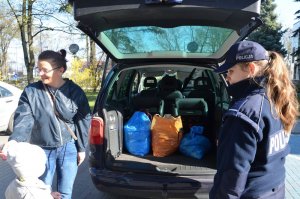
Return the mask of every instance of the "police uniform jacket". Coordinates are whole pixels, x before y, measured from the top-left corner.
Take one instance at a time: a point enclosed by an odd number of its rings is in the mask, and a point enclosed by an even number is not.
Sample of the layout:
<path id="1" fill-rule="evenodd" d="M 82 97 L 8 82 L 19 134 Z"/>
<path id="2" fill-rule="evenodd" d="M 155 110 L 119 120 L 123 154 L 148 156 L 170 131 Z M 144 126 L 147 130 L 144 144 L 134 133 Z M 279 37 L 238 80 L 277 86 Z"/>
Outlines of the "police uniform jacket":
<path id="1" fill-rule="evenodd" d="M 223 122 L 218 136 L 217 159 L 217 172 L 214 179 L 214 185 L 210 193 L 210 199 L 218 198 L 222 199 L 227 198 L 263 198 L 266 193 L 274 191 L 284 183 L 285 177 L 285 167 L 284 169 L 285 158 L 289 152 L 288 141 L 289 137 L 285 134 L 282 124 L 275 111 L 271 106 L 264 88 L 257 83 L 252 80 L 248 79 L 229 86 L 228 91 L 233 98 L 228 111 L 223 115 Z M 263 84 L 262 77 L 259 81 L 261 85 Z"/>
<path id="2" fill-rule="evenodd" d="M 41 81 L 36 82 L 31 84 L 26 87 L 21 95 L 17 109 L 15 113 L 13 134 L 10 136 L 9 140 L 15 140 L 19 142 L 29 142 L 37 145 L 43 148 L 57 148 L 72 140 L 72 136 L 68 130 L 66 124 L 70 127 L 78 138 L 75 143 L 78 151 L 80 152 L 84 151 L 87 144 L 87 139 L 91 116 L 88 101 L 83 90 L 71 80 L 65 78 L 66 82 L 62 86 L 53 92 L 55 103 L 53 104 L 50 97 L 47 93 L 43 84 Z M 58 113 L 59 117 L 54 113 L 53 105 Z"/>

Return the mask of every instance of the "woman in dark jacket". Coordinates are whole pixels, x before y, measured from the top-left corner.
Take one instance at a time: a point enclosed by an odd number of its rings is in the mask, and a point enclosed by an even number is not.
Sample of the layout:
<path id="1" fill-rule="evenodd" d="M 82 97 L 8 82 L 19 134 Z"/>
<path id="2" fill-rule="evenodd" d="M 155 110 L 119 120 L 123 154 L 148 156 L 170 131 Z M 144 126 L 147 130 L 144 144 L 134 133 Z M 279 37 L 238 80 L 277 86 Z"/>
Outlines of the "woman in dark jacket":
<path id="1" fill-rule="evenodd" d="M 291 131 L 296 121 L 298 113 L 298 103 L 295 90 L 289 76 L 289 72 L 283 60 L 277 52 L 267 52 L 260 44 L 250 41 L 242 41 L 232 46 L 228 52 L 225 63 L 218 68 L 216 72 L 222 73 L 227 71 L 226 79 L 229 84 L 228 91 L 233 98 L 228 111 L 223 115 L 223 122 L 218 137 L 217 160 L 217 172 L 214 179 L 214 184 L 210 194 L 211 199 L 239 198 L 252 199 L 256 198 L 265 199 L 283 199 L 285 194 L 285 167 L 284 169 L 285 158 L 289 152 L 288 142 Z"/>
<path id="2" fill-rule="evenodd" d="M 51 185 L 56 170 L 57 174 L 57 191 L 61 193 L 62 198 L 71 198 L 73 185 L 76 175 L 78 166 L 82 163 L 85 158 L 85 150 L 87 143 L 87 137 L 91 116 L 88 101 L 83 90 L 77 85 L 69 79 L 64 79 L 62 76 L 66 70 L 66 51 L 62 50 L 58 52 L 48 50 L 41 53 L 38 58 L 38 63 L 37 72 L 42 80 L 29 85 L 25 88 L 20 98 L 19 104 L 15 114 L 14 123 L 14 129 L 13 133 L 8 140 L 14 140 L 18 142 L 29 142 L 43 148 L 48 158 L 46 165 L 46 172 L 40 177 L 46 184 Z"/>

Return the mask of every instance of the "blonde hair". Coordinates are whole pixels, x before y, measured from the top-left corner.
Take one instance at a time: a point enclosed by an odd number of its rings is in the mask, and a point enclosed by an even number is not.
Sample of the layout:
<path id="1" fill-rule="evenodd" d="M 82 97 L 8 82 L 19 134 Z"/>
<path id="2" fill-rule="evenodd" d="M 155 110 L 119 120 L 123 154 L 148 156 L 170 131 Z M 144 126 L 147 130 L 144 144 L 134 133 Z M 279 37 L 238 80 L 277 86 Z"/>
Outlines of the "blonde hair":
<path id="1" fill-rule="evenodd" d="M 287 67 L 282 57 L 277 53 L 273 51 L 269 51 L 269 55 L 270 59 L 269 61 L 265 60 L 258 61 L 254 61 L 255 65 L 259 66 L 260 68 L 258 72 L 255 76 L 263 76 L 267 77 L 267 81 L 265 86 L 267 95 L 269 99 L 271 104 L 274 108 L 278 116 L 283 123 L 283 127 L 286 133 L 290 133 L 296 122 L 299 112 L 298 110 L 299 106 L 296 90 L 290 78 L 289 72 Z"/>

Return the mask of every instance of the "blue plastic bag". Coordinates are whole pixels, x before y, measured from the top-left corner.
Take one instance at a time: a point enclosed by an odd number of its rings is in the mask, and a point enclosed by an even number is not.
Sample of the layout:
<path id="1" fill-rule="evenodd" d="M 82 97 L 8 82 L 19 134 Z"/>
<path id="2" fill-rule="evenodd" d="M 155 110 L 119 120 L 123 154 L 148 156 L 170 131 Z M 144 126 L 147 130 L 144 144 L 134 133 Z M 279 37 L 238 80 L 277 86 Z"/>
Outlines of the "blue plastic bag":
<path id="1" fill-rule="evenodd" d="M 203 135 L 203 127 L 201 126 L 192 126 L 189 133 L 187 133 L 182 139 L 179 148 L 180 152 L 185 155 L 191 157 L 198 159 L 200 159 L 210 150 L 211 146 L 211 144 L 208 138 Z"/>
<path id="2" fill-rule="evenodd" d="M 143 156 L 149 153 L 150 151 L 150 144 L 151 136 L 150 134 L 151 122 L 148 116 L 143 112 L 137 111 L 132 116 L 129 120 L 124 126 L 124 136 L 125 146 L 126 148 L 131 154 L 139 156 Z"/>

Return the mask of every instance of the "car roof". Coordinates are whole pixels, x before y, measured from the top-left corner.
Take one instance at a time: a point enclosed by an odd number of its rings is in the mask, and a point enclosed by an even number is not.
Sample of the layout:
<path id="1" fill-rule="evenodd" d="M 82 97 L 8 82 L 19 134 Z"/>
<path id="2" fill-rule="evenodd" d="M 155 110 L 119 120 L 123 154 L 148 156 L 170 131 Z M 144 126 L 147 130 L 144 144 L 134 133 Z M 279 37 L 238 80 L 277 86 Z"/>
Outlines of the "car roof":
<path id="1" fill-rule="evenodd" d="M 218 63 L 224 60 L 224 55 L 232 44 L 243 39 L 252 31 L 262 23 L 258 18 L 260 11 L 260 0 L 219 0 L 211 1 L 189 0 L 170 0 L 161 1 L 153 0 L 116 0 L 112 1 L 102 0 L 95 1 L 91 0 L 69 0 L 74 9 L 74 17 L 78 22 L 78 27 L 89 36 L 116 62 L 157 61 L 192 61 L 208 63 Z"/>

